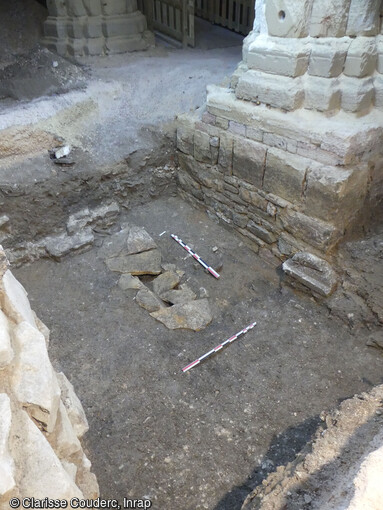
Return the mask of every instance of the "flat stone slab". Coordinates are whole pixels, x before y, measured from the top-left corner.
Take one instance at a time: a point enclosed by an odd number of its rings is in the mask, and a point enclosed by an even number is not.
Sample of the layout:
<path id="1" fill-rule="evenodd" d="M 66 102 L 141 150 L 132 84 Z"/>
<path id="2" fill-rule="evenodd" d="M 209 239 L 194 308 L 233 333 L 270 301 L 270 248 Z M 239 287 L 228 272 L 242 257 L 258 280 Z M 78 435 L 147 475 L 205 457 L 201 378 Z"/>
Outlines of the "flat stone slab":
<path id="1" fill-rule="evenodd" d="M 337 285 L 337 281 L 336 274 L 328 262 L 308 252 L 297 252 L 294 256 L 283 263 L 282 267 L 285 273 L 295 280 L 312 290 L 323 296 L 328 296 L 333 293 Z"/>
<path id="2" fill-rule="evenodd" d="M 182 304 L 177 304 L 171 307 L 162 309 L 152 313 L 150 315 L 165 325 L 169 329 L 189 329 L 195 331 L 203 330 L 212 320 L 212 316 L 207 298 L 201 300 L 197 300 Z"/>
<path id="3" fill-rule="evenodd" d="M 126 244 L 126 254 L 132 254 L 141 253 L 158 247 L 152 238 L 144 228 L 136 226 L 132 226 L 129 231 Z"/>
<path id="4" fill-rule="evenodd" d="M 130 274 L 122 274 L 118 282 L 118 285 L 123 291 L 127 290 L 132 289 L 138 290 L 144 287 L 144 285 L 139 279 L 139 278 Z"/>
<path id="5" fill-rule="evenodd" d="M 94 236 L 91 229 L 86 229 L 73 235 L 62 234 L 58 236 L 47 238 L 45 243 L 45 247 L 49 255 L 58 260 L 74 251 L 84 251 L 92 246 L 94 240 Z"/>
<path id="6" fill-rule="evenodd" d="M 173 289 L 163 293 L 164 294 L 160 294 L 161 299 L 173 305 L 178 304 L 186 303 L 195 300 L 197 297 L 195 293 L 186 284 L 182 284 L 179 289 Z"/>
<path id="7" fill-rule="evenodd" d="M 172 271 L 167 271 L 157 277 L 153 282 L 153 289 L 156 294 L 159 295 L 172 289 L 178 285 L 180 281 L 180 276 L 176 272 Z"/>
<path id="8" fill-rule="evenodd" d="M 112 271 L 122 273 L 129 273 L 132 275 L 143 275 L 147 274 L 152 275 L 157 275 L 161 273 L 161 252 L 157 249 L 151 250 L 136 254 L 126 255 L 128 254 L 122 254 L 116 257 L 109 258 L 105 262 L 108 268 Z"/>
<path id="9" fill-rule="evenodd" d="M 164 306 L 163 302 L 156 296 L 153 292 L 146 288 L 141 288 L 138 292 L 136 296 L 136 301 L 140 306 L 144 308 L 150 312 L 155 312 L 163 308 Z"/>

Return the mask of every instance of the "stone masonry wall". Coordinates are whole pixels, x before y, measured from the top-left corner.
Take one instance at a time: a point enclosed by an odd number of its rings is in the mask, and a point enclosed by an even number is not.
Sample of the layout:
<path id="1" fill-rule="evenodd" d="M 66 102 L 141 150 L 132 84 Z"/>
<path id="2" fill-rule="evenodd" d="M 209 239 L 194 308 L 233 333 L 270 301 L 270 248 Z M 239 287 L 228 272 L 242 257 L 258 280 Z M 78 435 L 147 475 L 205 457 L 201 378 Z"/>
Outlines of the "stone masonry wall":
<path id="1" fill-rule="evenodd" d="M 97 55 L 119 53 L 130 51 L 143 50 L 154 44 L 154 35 L 147 30 L 146 18 L 137 8 L 137 0 L 47 0 L 47 4 L 49 15 L 44 24 L 44 44 L 50 49 L 61 55 Z"/>
<path id="2" fill-rule="evenodd" d="M 336 2 L 310 1 L 261 0 L 257 3 L 255 29 L 244 41 L 243 60 L 234 74 L 229 88 L 208 86 L 206 107 L 200 116 L 184 116 L 179 119 L 177 142 L 179 157 L 178 183 L 185 195 L 204 206 L 214 215 L 240 232 L 256 251 L 276 265 L 300 251 L 329 260 L 337 245 L 349 231 L 366 219 L 366 210 L 373 214 L 383 198 L 383 105 L 381 98 L 383 71 L 381 64 L 382 28 L 381 1 L 362 2 L 346 0 Z"/>
<path id="3" fill-rule="evenodd" d="M 9 498 L 47 498 L 69 500 L 73 498 L 97 498 L 99 493 L 96 477 L 90 472 L 90 465 L 79 440 L 89 428 L 82 406 L 74 392 L 73 387 L 63 373 L 55 373 L 48 356 L 49 330 L 36 316 L 30 307 L 26 292 L 10 271 L 3 251 L 0 246 L 0 509 L 9 509 Z"/>

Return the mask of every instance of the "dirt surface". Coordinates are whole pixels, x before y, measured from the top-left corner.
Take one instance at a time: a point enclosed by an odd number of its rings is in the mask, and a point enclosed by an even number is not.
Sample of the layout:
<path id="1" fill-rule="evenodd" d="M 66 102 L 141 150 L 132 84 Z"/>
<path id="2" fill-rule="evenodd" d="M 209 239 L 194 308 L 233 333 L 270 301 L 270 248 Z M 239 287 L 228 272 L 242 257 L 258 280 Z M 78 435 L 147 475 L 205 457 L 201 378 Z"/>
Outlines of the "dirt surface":
<path id="1" fill-rule="evenodd" d="M 365 346 L 369 331 L 359 330 L 356 335 L 342 322 L 329 316 L 328 311 L 311 300 L 279 286 L 279 273 L 266 266 L 242 242 L 241 238 L 211 221 L 203 211 L 195 210 L 178 198 L 163 198 L 132 209 L 123 220 L 146 228 L 161 248 L 164 262 L 174 263 L 185 271 L 189 286 L 196 291 L 203 286 L 209 291 L 214 320 L 201 332 L 169 331 L 134 302 L 135 292 L 124 294 L 117 285 L 118 275 L 109 271 L 95 249 L 61 262 L 39 261 L 14 272 L 28 290 L 32 306 L 51 330 L 50 356 L 57 368 L 63 369 L 83 402 L 90 424 L 90 431 L 85 440 L 104 498 L 147 497 L 153 501 L 153 508 L 234 510 L 240 508 L 247 495 L 277 466 L 292 460 L 316 429 L 321 411 L 335 406 L 341 400 L 382 382 L 382 352 Z M 257 327 L 214 358 L 183 375 L 181 368 L 254 320 Z M 223 267 L 219 281 L 206 273 L 168 236 L 177 233 L 207 261 L 222 257 Z M 98 244 L 113 243 L 113 235 L 97 239 Z"/>

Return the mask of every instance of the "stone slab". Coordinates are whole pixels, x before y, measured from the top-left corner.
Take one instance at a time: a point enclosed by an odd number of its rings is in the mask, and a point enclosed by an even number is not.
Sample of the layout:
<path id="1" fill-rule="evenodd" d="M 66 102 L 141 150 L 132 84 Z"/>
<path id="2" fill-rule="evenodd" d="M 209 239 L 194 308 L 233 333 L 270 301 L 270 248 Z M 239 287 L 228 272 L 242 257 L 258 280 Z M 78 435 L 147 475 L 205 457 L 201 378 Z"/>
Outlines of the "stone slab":
<path id="1" fill-rule="evenodd" d="M 234 138 L 233 159 L 233 175 L 253 185 L 257 188 L 261 188 L 263 179 L 267 149 L 264 145 L 253 141 L 242 138 Z"/>
<path id="2" fill-rule="evenodd" d="M 159 310 L 165 306 L 161 301 L 153 292 L 146 288 L 141 288 L 138 292 L 136 296 L 136 302 L 142 307 L 150 312 L 155 312 Z"/>
<path id="3" fill-rule="evenodd" d="M 162 309 L 157 312 L 151 313 L 151 316 L 164 324 L 169 329 L 190 329 L 194 331 L 199 331 L 203 329 L 212 321 L 212 317 L 208 300 L 206 299 L 201 299 L 181 304 L 177 304 L 171 307 Z"/>
<path id="4" fill-rule="evenodd" d="M 118 256 L 107 259 L 106 264 L 111 271 L 122 273 L 129 273 L 136 276 L 147 274 L 157 275 L 161 273 L 161 254 L 158 249 L 154 249 L 137 254 L 122 254 Z"/>

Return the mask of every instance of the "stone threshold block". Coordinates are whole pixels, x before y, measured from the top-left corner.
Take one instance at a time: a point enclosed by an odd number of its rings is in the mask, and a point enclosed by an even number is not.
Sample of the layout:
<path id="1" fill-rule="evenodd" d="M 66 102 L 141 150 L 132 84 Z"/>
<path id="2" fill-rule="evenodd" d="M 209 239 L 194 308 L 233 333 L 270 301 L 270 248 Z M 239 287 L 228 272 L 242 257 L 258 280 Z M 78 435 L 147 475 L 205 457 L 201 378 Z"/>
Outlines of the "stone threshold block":
<path id="1" fill-rule="evenodd" d="M 294 77 L 303 75 L 307 70 L 309 60 L 310 50 L 307 40 L 274 38 L 263 35 L 256 38 L 254 42 L 250 44 L 248 53 L 247 62 L 249 68 L 267 73 L 285 76 Z"/>

